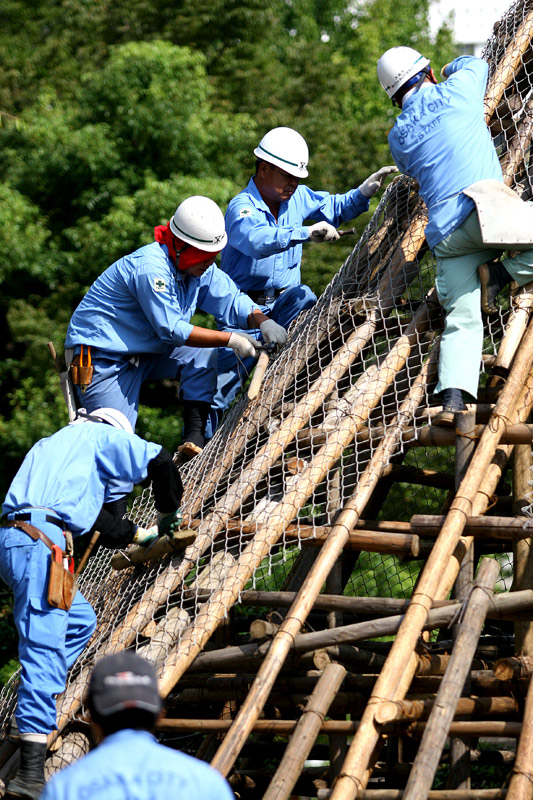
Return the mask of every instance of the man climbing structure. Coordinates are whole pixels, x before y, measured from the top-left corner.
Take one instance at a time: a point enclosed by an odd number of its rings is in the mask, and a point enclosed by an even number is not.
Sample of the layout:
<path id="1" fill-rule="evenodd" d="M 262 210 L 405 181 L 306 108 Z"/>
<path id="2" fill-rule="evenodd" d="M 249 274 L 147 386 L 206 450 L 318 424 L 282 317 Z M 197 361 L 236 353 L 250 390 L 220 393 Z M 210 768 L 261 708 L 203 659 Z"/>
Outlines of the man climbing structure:
<path id="1" fill-rule="evenodd" d="M 440 346 L 438 383 L 435 392 L 442 397 L 443 411 L 433 419 L 436 424 L 453 425 L 455 413 L 465 408 L 463 392 L 473 398 L 477 397 L 483 335 L 482 311 L 493 313 L 496 296 L 513 278 L 520 286 L 533 279 L 532 217 L 530 207 L 504 185 L 500 163 L 485 120 L 483 103 L 488 75 L 488 63 L 472 56 L 461 56 L 443 68 L 442 75 L 446 80 L 438 85 L 428 59 L 412 48 L 400 46 L 387 50 L 378 61 L 377 74 L 382 87 L 401 110 L 389 135 L 391 153 L 400 170 L 418 181 L 421 195 L 428 208 L 427 240 L 437 259 L 436 287 L 439 299 L 447 314 Z M 517 252 L 498 261 L 502 252 L 510 249 Z M 492 217 L 491 224 L 485 224 L 487 209 Z M 493 233 L 494 219 L 498 219 L 499 231 Z"/>
<path id="2" fill-rule="evenodd" d="M 181 202 L 168 225 L 155 227 L 155 241 L 118 260 L 98 277 L 72 316 L 67 333 L 65 348 L 73 350 L 72 377 L 78 388 L 78 401 L 90 411 L 101 406 L 110 406 L 123 412 L 134 428 L 137 416 L 141 383 L 162 378 L 180 378 L 179 396 L 182 403 L 184 421 L 183 442 L 177 450 L 182 463 L 200 452 L 204 444 L 205 427 L 216 386 L 217 347 L 229 347 L 239 358 L 256 357 L 260 342 L 245 332 L 210 330 L 191 324 L 190 320 L 197 308 L 214 315 L 218 322 L 231 328 L 259 328 L 264 342 L 285 343 L 287 331 L 260 311 L 257 304 L 241 292 L 231 279 L 214 265 L 215 256 L 225 247 L 227 239 L 222 211 L 208 197 L 192 196 Z"/>
<path id="3" fill-rule="evenodd" d="M 47 736 L 56 726 L 56 695 L 64 691 L 67 671 L 84 649 L 94 630 L 96 622 L 95 612 L 79 590 L 69 598 L 72 575 L 61 568 L 72 552 L 70 539 L 95 530 L 100 531 L 99 544 L 111 548 L 123 547 L 132 541 L 145 546 L 160 533 L 172 533 L 180 517 L 178 510 L 183 490 L 179 473 L 170 455 L 161 445 L 145 441 L 135 435 L 129 422 L 122 413 L 111 408 L 102 408 L 89 414 L 80 411 L 77 419 L 51 436 L 36 443 L 26 456 L 9 489 L 3 504 L 0 531 L 0 576 L 14 593 L 14 619 L 19 638 L 18 651 L 22 671 L 13 733 L 20 738 L 20 765 L 17 775 L 8 785 L 6 797 L 37 799 L 43 787 Z M 159 521 L 158 528 L 147 530 L 122 517 L 122 501 L 116 497 L 117 482 L 139 483 L 147 477 L 151 479 Z M 52 560 L 58 561 L 54 575 L 60 582 L 52 581 Z"/>
<path id="4" fill-rule="evenodd" d="M 308 242 L 331 242 L 340 238 L 336 228 L 341 222 L 351 220 L 369 209 L 370 198 L 381 188 L 384 177 L 398 170 L 393 166 L 384 167 L 371 175 L 357 188 L 342 194 L 333 195 L 323 191 L 315 191 L 299 182 L 308 176 L 309 151 L 306 141 L 295 129 L 279 126 L 267 132 L 254 150 L 256 158 L 256 171 L 246 187 L 230 201 L 225 217 L 228 243 L 221 256 L 221 269 L 250 297 L 257 303 L 265 314 L 285 328 L 302 312 L 317 303 L 315 293 L 301 281 L 302 245 Z M 238 361 L 234 353 L 226 348 L 218 351 L 218 382 L 211 418 L 213 429 L 234 399 L 241 385 L 241 378 L 246 378 L 255 362 L 249 358 Z M 223 324 L 219 328 L 226 331 L 236 330 L 234 326 Z M 307 220 L 313 220 L 312 224 L 303 224 Z"/>

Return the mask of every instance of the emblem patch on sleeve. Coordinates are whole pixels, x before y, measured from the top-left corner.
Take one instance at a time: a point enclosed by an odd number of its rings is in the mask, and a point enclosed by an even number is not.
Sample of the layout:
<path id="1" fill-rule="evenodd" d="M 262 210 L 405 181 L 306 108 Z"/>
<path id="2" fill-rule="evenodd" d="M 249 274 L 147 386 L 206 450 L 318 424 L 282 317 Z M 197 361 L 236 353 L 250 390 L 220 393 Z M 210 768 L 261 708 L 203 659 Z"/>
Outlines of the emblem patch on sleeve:
<path id="1" fill-rule="evenodd" d="M 160 278 L 154 278 L 154 290 L 157 292 L 162 292 L 166 291 L 166 282 L 164 279 Z"/>
<path id="2" fill-rule="evenodd" d="M 252 209 L 248 208 L 242 208 L 239 213 L 239 217 L 242 218 L 250 216 L 252 213 Z"/>

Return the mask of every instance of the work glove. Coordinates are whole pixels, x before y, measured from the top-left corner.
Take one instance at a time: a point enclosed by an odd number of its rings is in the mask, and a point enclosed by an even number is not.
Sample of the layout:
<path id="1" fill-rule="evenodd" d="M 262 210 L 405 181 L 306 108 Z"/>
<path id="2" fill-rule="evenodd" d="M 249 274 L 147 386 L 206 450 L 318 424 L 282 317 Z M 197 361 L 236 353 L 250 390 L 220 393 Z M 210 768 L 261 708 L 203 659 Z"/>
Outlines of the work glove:
<path id="1" fill-rule="evenodd" d="M 179 528 L 183 520 L 183 517 L 180 508 L 170 513 L 160 512 L 157 513 L 157 527 L 159 536 L 167 535 L 172 538 Z"/>
<path id="2" fill-rule="evenodd" d="M 239 358 L 252 357 L 257 357 L 257 351 L 261 346 L 260 342 L 250 335 L 242 332 L 237 333 L 233 332 L 230 336 L 227 346 L 232 349 Z"/>
<path id="3" fill-rule="evenodd" d="M 381 167 L 377 172 L 373 173 L 359 186 L 359 190 L 364 197 L 369 198 L 373 197 L 382 186 L 383 179 L 391 174 L 399 171 L 395 165 Z"/>
<path id="4" fill-rule="evenodd" d="M 272 344 L 281 346 L 285 344 L 287 340 L 287 330 L 270 318 L 260 323 L 260 331 L 266 345 Z"/>
<path id="5" fill-rule="evenodd" d="M 447 69 L 451 64 L 451 61 L 443 66 L 440 72 L 440 74 L 443 79 L 447 79 L 448 77 L 448 75 L 446 71 Z"/>
<path id="6" fill-rule="evenodd" d="M 147 529 L 138 527 L 132 541 L 133 541 L 133 544 L 146 547 L 147 545 L 151 544 L 154 540 L 158 538 L 159 534 L 157 524 Z"/>
<path id="7" fill-rule="evenodd" d="M 308 226 L 308 232 L 312 242 L 327 242 L 339 239 L 339 235 L 335 227 L 331 224 L 324 221 Z"/>

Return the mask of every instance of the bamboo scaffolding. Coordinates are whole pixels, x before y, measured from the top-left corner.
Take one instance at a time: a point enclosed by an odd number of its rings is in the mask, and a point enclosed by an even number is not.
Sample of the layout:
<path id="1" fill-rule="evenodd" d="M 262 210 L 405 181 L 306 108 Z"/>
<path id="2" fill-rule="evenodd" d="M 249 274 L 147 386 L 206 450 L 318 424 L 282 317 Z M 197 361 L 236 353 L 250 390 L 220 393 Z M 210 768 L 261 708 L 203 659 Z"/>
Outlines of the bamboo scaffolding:
<path id="1" fill-rule="evenodd" d="M 336 693 L 342 684 L 346 671 L 343 667 L 337 664 L 331 664 L 325 669 L 314 690 L 288 744 L 274 776 L 267 790 L 263 796 L 263 800 L 287 800 L 293 789 L 320 730 L 320 725 L 326 714 Z"/>
<path id="2" fill-rule="evenodd" d="M 460 697 L 454 711 L 454 716 L 473 716 L 486 718 L 496 716 L 510 717 L 519 714 L 520 706 L 514 697 Z M 423 700 L 407 700 L 396 702 L 383 703 L 376 713 L 376 722 L 381 725 L 385 725 L 395 722 L 402 722 L 409 723 L 416 720 L 427 718 L 435 703 L 435 698 Z"/>
<path id="3" fill-rule="evenodd" d="M 402 431 L 423 397 L 425 385 L 434 372 L 437 358 L 432 354 L 415 380 L 409 396 L 401 406 L 396 425 L 392 425 L 386 436 L 374 455 L 374 459 L 364 472 L 355 494 L 342 511 L 337 522 L 333 527 L 326 546 L 322 548 L 316 562 L 309 575 L 304 592 L 300 591 L 276 637 L 271 649 L 260 670 L 252 688 L 236 719 L 234 731 L 227 737 L 211 763 L 224 774 L 230 769 L 265 701 L 294 639 L 320 592 L 323 583 L 339 555 L 348 534 L 368 501 L 391 454 L 397 447 Z"/>
<path id="4" fill-rule="evenodd" d="M 330 628 L 310 633 L 293 634 L 287 649 L 287 654 L 292 651 L 298 653 L 309 652 L 341 644 L 349 644 L 359 641 L 393 635 L 398 632 L 410 608 L 408 604 L 405 613 L 378 619 L 373 619 L 336 628 Z M 260 644 L 250 644 L 228 647 L 218 650 L 202 652 L 197 656 L 190 669 L 197 672 L 230 669 L 238 666 L 241 661 L 253 659 L 264 661 L 260 671 L 266 671 L 271 660 L 270 651 L 283 628 L 282 624 L 274 639 Z M 494 597 L 487 615 L 490 618 L 498 618 L 503 615 L 507 616 L 515 610 L 532 610 L 533 590 L 522 592 L 500 594 Z M 451 603 L 448 605 L 431 609 L 423 623 L 423 630 L 432 630 L 448 626 L 458 614 L 461 608 L 461 603 Z M 415 670 L 419 660 L 416 657 L 414 666 Z"/>
<path id="5" fill-rule="evenodd" d="M 490 83 L 484 98 L 485 118 L 488 123 L 504 93 L 514 78 L 518 67 L 525 52 L 530 45 L 533 22 L 533 9 L 531 9 L 523 20 L 490 79 Z"/>
<path id="6" fill-rule="evenodd" d="M 262 560 L 312 492 L 314 486 L 322 480 L 329 469 L 336 463 L 345 447 L 352 441 L 357 430 L 364 422 L 407 359 L 412 343 L 417 337 L 419 329 L 428 321 L 427 305 L 423 303 L 405 333 L 386 356 L 379 368 L 373 369 L 370 378 L 365 373 L 351 391 L 354 399 L 354 406 L 350 416 L 345 416 L 335 433 L 299 476 L 298 484 L 291 492 L 287 493 L 271 515 L 268 524 L 260 528 L 252 543 L 248 545 L 235 568 L 228 573 L 225 586 L 212 596 L 206 608 L 201 608 L 197 615 L 194 627 L 185 632 L 180 642 L 180 647 L 174 658 L 170 655 L 166 665 L 165 674 L 161 681 L 161 690 L 165 695 L 172 689 L 180 676 L 195 658 L 228 608 L 237 598 L 242 587 Z M 284 636 L 284 622 L 276 638 Z M 321 551 L 321 555 L 327 549 L 332 538 L 331 533 L 328 543 Z M 345 529 L 343 525 L 341 538 L 345 539 Z M 416 386 L 422 386 L 419 380 Z"/>
<path id="7" fill-rule="evenodd" d="M 375 728 L 374 713 L 383 701 L 402 699 L 400 684 L 403 676 L 405 683 L 411 676 L 408 666 L 419 635 L 423 627 L 433 600 L 441 597 L 441 592 L 448 592 L 457 572 L 457 565 L 453 566 L 443 583 L 443 569 L 449 562 L 463 532 L 466 517 L 472 514 L 472 507 L 499 443 L 502 418 L 510 417 L 517 403 L 517 397 L 530 372 L 533 358 L 533 326 L 529 325 L 521 342 L 507 381 L 493 412 L 493 425 L 486 428 L 471 461 L 467 473 L 460 486 L 441 531 L 419 580 L 403 622 L 362 719 L 357 733 L 353 740 L 340 776 L 333 791 L 333 800 L 354 800 L 358 791 L 364 789 L 369 777 L 369 765 L 379 740 L 379 731 Z"/>
<path id="8" fill-rule="evenodd" d="M 463 619 L 457 636 L 452 655 L 427 723 L 423 737 L 405 788 L 404 796 L 405 800 L 425 800 L 433 781 L 458 700 L 469 671 L 469 666 L 473 657 L 500 569 L 499 563 L 492 559 L 484 559 L 481 563 L 474 587 L 467 601 Z"/>

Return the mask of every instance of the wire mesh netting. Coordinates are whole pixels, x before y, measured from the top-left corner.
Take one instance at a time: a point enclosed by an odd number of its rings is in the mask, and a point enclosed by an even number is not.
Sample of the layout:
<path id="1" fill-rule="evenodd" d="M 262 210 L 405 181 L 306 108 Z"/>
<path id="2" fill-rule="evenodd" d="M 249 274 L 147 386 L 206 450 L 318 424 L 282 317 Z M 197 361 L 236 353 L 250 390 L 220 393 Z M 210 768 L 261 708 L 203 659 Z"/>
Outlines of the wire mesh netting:
<path id="1" fill-rule="evenodd" d="M 357 245 L 315 306 L 294 321 L 286 347 L 272 359 L 257 398 L 250 402 L 245 394 L 232 406 L 207 448 L 184 468 L 183 531 L 191 531 L 186 548 L 134 565 L 135 552 L 115 553 L 112 567 L 108 551 L 99 550 L 81 577 L 80 588 L 97 613 L 98 625 L 90 644 L 69 673 L 66 692 L 58 701 L 58 725 L 63 730 L 83 709 L 82 698 L 95 657 L 131 646 L 155 663 L 169 693 L 205 646 L 216 649 L 211 636 L 230 613 L 244 613 L 239 601 L 247 588 L 275 591 L 299 588 L 321 542 L 345 506 L 366 491 L 362 520 L 408 522 L 413 514 L 444 514 L 454 494 L 454 449 L 447 444 L 420 444 L 420 432 L 431 428 L 432 419 L 440 409 L 433 397 L 443 316 L 434 288 L 436 264 L 424 238 L 426 211 L 414 182 L 402 175 L 391 183 Z M 529 43 L 533 22 L 533 2 L 517 2 L 497 25 L 482 55 L 491 64 L 485 115 L 498 149 L 506 183 L 527 200 L 531 197 L 530 169 L 533 51 Z M 342 592 L 346 595 L 409 598 L 424 562 L 420 555 L 405 546 L 394 551 L 354 550 L 344 561 Z M 519 293 L 485 324 L 481 385 L 490 402 L 490 381 L 506 326 L 523 310 Z M 155 509 L 149 488 L 135 500 L 130 517 L 146 528 L 155 521 Z M 75 738 L 66 737 L 56 750 L 52 769 L 66 764 L 84 749 Z M 16 676 L 0 694 L 0 724 L 6 727 L 16 703 Z M 502 568 L 499 590 L 509 589 L 512 578 L 512 554 L 498 553 Z"/>

